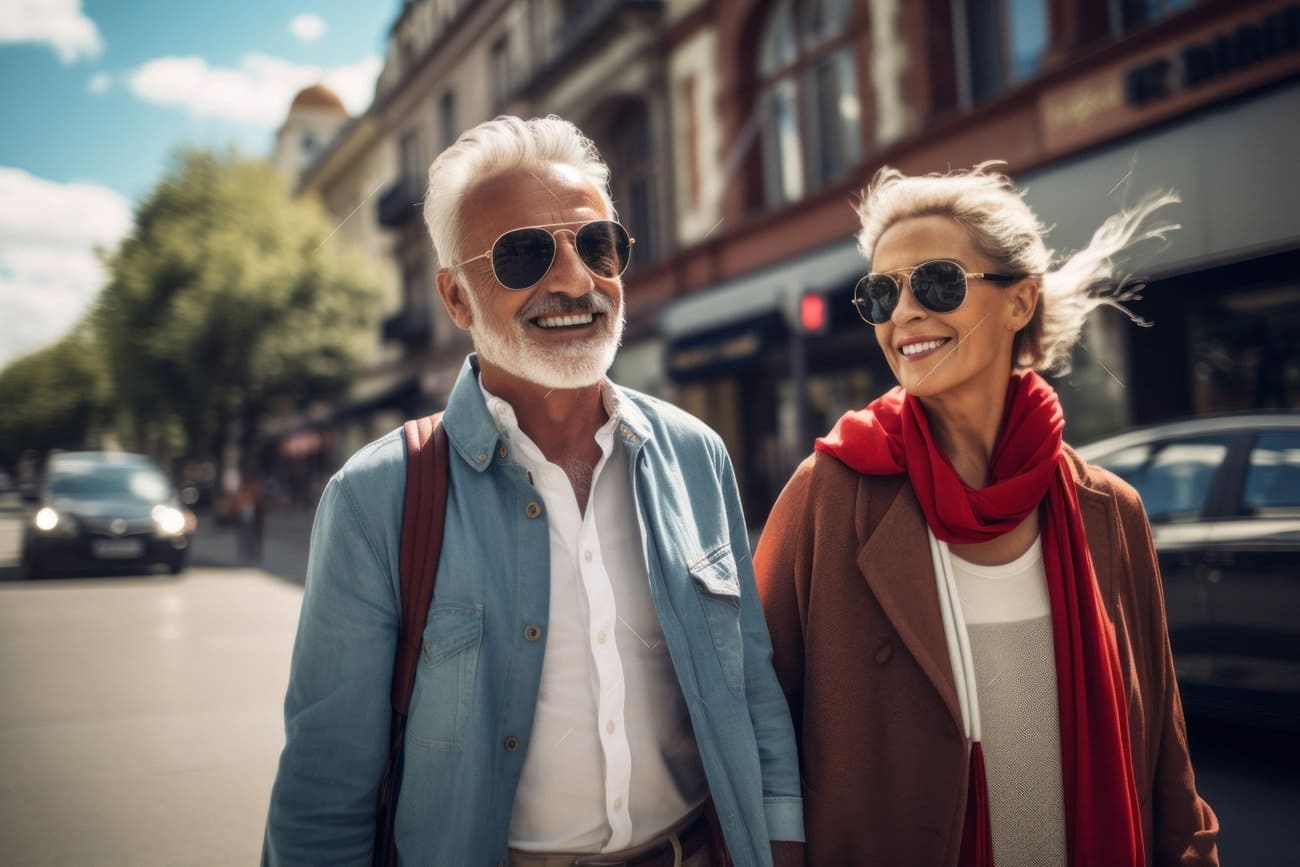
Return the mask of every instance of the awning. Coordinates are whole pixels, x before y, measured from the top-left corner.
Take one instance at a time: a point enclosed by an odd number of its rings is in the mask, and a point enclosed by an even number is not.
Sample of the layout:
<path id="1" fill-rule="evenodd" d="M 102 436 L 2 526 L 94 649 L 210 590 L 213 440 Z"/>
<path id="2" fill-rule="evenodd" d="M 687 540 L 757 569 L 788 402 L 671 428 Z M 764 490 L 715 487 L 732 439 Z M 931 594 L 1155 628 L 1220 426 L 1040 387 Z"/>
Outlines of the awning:
<path id="1" fill-rule="evenodd" d="M 792 321 L 798 296 L 806 292 L 826 293 L 853 284 L 866 270 L 866 264 L 857 249 L 856 240 L 850 237 L 840 241 L 746 275 L 734 278 L 696 292 L 665 307 L 659 318 L 660 329 L 665 338 L 673 341 L 703 332 L 708 332 L 775 312 Z"/>

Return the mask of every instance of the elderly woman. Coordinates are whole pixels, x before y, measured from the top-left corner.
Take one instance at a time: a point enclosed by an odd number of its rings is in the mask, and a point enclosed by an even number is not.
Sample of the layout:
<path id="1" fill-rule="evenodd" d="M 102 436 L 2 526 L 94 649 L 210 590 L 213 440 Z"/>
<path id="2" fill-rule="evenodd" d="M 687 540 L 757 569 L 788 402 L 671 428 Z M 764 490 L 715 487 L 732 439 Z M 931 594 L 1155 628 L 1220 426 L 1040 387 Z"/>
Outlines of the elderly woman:
<path id="1" fill-rule="evenodd" d="M 1062 441 L 1063 415 L 1056 393 L 1035 371 L 1063 369 L 1089 310 L 1132 297 L 1113 288 L 1111 256 L 1142 237 L 1161 236 L 1171 225 L 1140 233 L 1146 217 L 1173 197 L 1157 198 L 1105 222 L 1088 247 L 1054 268 L 1041 223 L 1006 177 L 986 163 L 966 172 L 915 177 L 882 168 L 863 195 L 859 246 L 873 269 L 856 287 L 854 301 L 900 385 L 859 411 L 846 413 L 799 468 L 776 503 L 756 554 L 756 569 L 773 642 L 775 661 L 800 736 L 808 863 L 822 865 L 1070 865 L 1217 864 L 1217 818 L 1196 791 L 1168 638 L 1159 571 L 1142 503 L 1131 487 L 1110 473 L 1086 464 Z"/>

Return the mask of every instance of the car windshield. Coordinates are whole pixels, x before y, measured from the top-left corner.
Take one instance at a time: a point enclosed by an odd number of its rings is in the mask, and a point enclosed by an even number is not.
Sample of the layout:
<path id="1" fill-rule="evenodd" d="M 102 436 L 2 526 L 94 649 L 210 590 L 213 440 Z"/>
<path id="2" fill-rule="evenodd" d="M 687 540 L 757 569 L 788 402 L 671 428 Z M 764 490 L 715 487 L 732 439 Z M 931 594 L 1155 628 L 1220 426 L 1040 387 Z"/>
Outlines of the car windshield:
<path id="1" fill-rule="evenodd" d="M 105 465 L 92 466 L 59 468 L 51 477 L 48 490 L 52 495 L 93 498 L 129 498 L 152 502 L 168 499 L 170 494 L 170 483 L 158 470 L 138 467 Z"/>

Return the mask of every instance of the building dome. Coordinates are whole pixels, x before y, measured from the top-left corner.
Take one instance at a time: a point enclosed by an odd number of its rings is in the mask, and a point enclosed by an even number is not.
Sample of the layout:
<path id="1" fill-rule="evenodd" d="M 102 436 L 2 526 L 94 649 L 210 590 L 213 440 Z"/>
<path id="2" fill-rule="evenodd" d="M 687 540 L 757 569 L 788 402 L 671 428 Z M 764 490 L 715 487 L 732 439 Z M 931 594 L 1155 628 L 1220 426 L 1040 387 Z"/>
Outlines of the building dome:
<path id="1" fill-rule="evenodd" d="M 290 108 L 290 115 L 301 109 L 334 113 L 347 117 L 348 113 L 341 100 L 333 91 L 321 84 L 316 84 L 301 90 L 294 98 Z"/>

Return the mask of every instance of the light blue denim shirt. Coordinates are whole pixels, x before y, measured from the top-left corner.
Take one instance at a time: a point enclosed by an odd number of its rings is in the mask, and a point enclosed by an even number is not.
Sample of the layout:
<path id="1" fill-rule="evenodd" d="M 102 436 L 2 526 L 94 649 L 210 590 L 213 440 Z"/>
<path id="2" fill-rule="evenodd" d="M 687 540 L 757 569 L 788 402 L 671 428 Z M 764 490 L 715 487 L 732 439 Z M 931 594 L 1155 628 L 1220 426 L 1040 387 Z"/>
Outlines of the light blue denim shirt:
<path id="1" fill-rule="evenodd" d="M 549 607 L 549 533 L 541 497 L 487 411 L 471 355 L 454 386 L 444 418 L 451 447 L 451 483 L 444 542 L 407 726 L 403 777 L 396 818 L 396 844 L 404 864 L 487 867 L 506 863 L 510 814 L 530 737 L 540 679 Z M 730 461 L 718 436 L 689 414 L 653 398 L 620 387 L 619 442 L 627 450 L 652 595 L 689 713 L 709 786 L 736 867 L 771 864 L 770 840 L 804 840 L 798 762 L 789 712 L 770 663 L 770 644 L 755 588 L 747 536 Z M 405 445 L 399 429 L 361 449 L 329 482 L 318 508 L 285 708 L 286 743 L 271 797 L 263 862 L 270 865 L 368 864 L 371 857 L 377 791 L 387 751 L 391 677 L 399 620 L 399 545 L 405 474 Z"/>

